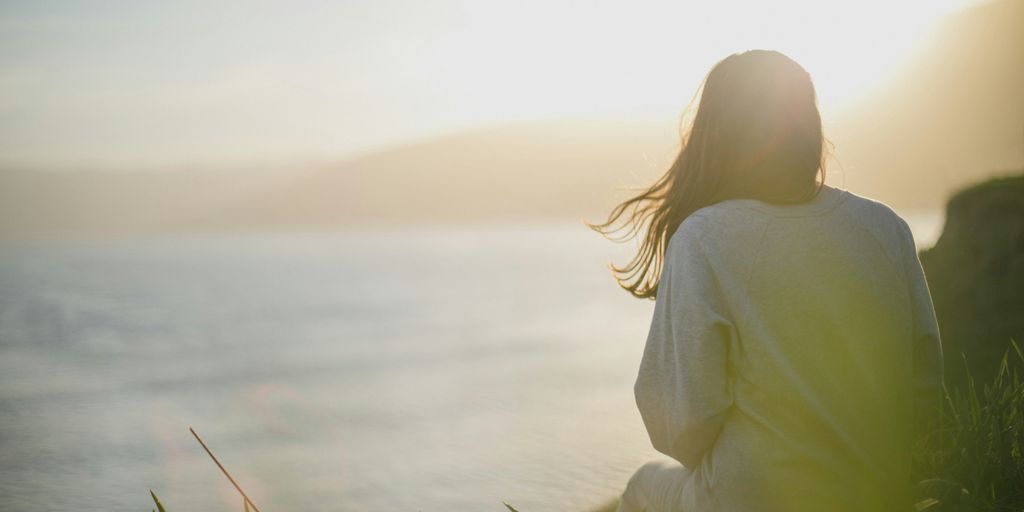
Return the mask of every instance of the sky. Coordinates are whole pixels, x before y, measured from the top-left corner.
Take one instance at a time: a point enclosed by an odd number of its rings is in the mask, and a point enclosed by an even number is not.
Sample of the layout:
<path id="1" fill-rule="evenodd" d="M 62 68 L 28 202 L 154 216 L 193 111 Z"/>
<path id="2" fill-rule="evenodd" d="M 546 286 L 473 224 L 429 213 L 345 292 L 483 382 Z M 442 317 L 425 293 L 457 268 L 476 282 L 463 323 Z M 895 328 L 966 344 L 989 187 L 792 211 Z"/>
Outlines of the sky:
<path id="1" fill-rule="evenodd" d="M 582 116 L 677 119 L 711 65 L 732 52 L 753 48 L 777 49 L 793 57 L 813 74 L 823 111 L 831 111 L 877 87 L 922 43 L 935 21 L 978 0 L 873 0 L 691 1 L 439 0 L 390 0 L 281 2 L 145 1 L 102 2 L 33 0 L 0 2 L 0 167 L 36 169 L 172 170 L 339 160 L 413 141 L 505 122 Z"/>

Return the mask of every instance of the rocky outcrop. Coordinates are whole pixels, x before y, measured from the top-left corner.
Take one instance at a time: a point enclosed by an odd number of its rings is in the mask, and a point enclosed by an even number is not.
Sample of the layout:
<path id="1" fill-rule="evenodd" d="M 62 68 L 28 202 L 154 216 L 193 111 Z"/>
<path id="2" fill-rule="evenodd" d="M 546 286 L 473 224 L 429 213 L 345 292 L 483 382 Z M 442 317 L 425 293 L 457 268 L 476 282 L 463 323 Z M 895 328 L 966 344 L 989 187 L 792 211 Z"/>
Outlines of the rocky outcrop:
<path id="1" fill-rule="evenodd" d="M 989 383 L 1012 339 L 1024 346 L 1024 174 L 990 180 L 961 191 L 953 196 L 947 206 L 945 227 L 935 247 L 921 252 L 920 257 L 931 289 L 944 347 L 947 385 L 952 388 L 963 385 L 966 376 L 964 360 L 976 381 Z M 1020 358 L 1008 358 L 1012 364 L 1019 364 Z"/>

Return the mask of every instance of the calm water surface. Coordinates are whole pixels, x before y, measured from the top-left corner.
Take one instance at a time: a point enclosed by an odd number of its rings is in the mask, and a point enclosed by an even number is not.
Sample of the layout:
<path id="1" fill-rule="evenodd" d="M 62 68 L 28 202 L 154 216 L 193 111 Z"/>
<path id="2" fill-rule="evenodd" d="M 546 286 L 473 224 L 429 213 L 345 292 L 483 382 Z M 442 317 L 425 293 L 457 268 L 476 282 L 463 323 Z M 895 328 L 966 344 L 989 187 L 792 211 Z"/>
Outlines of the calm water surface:
<path id="1" fill-rule="evenodd" d="M 193 425 L 264 511 L 324 510 L 387 511 L 504 510 L 503 499 L 528 512 L 590 509 L 618 493 L 635 467 L 654 455 L 633 404 L 632 386 L 653 305 L 618 292 L 605 266 L 610 257 L 624 262 L 629 247 L 615 247 L 577 224 L 397 229 L 278 235 L 168 237 L 126 241 L 42 243 L 0 246 L 0 510 L 150 510 L 148 489 L 153 488 L 171 510 L 240 511 L 240 499 L 187 432 Z M 934 239 L 940 219 L 931 212 L 906 212 L 922 245 Z"/>

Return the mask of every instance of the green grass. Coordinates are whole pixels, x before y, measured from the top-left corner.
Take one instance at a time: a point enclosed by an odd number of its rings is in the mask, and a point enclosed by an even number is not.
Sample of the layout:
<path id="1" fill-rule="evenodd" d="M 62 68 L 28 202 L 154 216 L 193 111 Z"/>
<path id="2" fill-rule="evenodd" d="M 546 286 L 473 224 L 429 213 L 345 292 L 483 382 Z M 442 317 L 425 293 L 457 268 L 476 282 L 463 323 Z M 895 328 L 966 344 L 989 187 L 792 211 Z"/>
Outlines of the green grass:
<path id="1" fill-rule="evenodd" d="M 933 512 L 1024 512 L 1024 382 L 1020 373 L 1009 364 L 1011 356 L 1024 363 L 1024 355 L 1014 342 L 1011 350 L 1004 354 L 998 371 L 993 380 L 979 387 L 969 376 L 967 387 L 949 393 L 938 427 L 916 448 L 915 463 L 921 497 L 918 509 Z"/>
<path id="2" fill-rule="evenodd" d="M 150 493 L 153 500 L 154 501 L 157 508 L 152 512 L 166 512 L 165 509 L 160 501 L 154 491 L 150 490 Z"/>

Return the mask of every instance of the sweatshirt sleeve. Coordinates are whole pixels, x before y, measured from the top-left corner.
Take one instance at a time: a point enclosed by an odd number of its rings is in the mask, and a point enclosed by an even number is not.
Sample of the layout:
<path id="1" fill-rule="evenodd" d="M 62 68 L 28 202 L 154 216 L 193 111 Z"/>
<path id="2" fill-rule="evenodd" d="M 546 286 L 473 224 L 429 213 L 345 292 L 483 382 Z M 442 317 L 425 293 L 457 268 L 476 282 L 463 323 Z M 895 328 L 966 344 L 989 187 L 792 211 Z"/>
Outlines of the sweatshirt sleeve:
<path id="1" fill-rule="evenodd" d="M 733 399 L 727 374 L 727 352 L 733 328 L 725 313 L 724 302 L 711 266 L 701 244 L 702 223 L 692 217 L 682 224 L 669 242 L 657 293 L 653 317 L 634 389 L 637 405 L 654 448 L 690 468 L 695 467 L 717 438 Z"/>
<path id="2" fill-rule="evenodd" d="M 911 301 L 913 364 L 912 370 L 915 405 L 914 409 L 915 421 L 919 433 L 925 433 L 934 420 L 944 394 L 943 357 L 938 324 L 928 284 L 917 252 L 912 233 L 905 222 L 901 224 L 904 230 L 903 254 Z"/>

